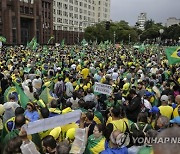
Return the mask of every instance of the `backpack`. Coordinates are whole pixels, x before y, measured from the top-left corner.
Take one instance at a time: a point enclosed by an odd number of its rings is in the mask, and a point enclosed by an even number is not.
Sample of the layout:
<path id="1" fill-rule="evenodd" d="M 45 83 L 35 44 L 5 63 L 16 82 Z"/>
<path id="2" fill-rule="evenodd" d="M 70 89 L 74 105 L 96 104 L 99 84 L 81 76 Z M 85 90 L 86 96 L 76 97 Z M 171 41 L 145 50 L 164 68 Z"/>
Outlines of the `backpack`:
<path id="1" fill-rule="evenodd" d="M 138 123 L 134 123 L 134 124 L 136 128 L 137 133 L 138 132 L 142 132 L 140 134 L 144 133 L 143 134 L 145 135 L 145 131 L 148 125 L 149 124 L 145 124 L 145 125 L 142 130 L 138 128 L 140 127 L 136 124 Z"/>

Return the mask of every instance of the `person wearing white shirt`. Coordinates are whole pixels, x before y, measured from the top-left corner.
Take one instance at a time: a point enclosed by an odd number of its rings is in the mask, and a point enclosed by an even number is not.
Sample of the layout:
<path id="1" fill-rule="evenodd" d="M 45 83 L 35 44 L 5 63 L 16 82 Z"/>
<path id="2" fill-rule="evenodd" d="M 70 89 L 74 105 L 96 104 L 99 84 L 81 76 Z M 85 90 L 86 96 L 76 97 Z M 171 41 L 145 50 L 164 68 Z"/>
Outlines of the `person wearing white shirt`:
<path id="1" fill-rule="evenodd" d="M 116 68 L 115 70 L 114 68 L 114 72 L 112 74 L 112 79 L 113 81 L 117 80 L 117 79 L 119 75 Z"/>
<path id="2" fill-rule="evenodd" d="M 69 77 L 69 79 L 70 81 L 65 84 L 66 88 L 66 95 L 69 99 L 71 97 L 74 90 L 72 83 L 73 78 L 71 77 Z"/>
<path id="3" fill-rule="evenodd" d="M 3 117 L 3 123 L 4 123 L 9 119 L 15 116 L 15 111 L 17 107 L 21 107 L 20 106 L 16 101 L 16 96 L 13 94 L 9 94 L 9 102 L 4 103 L 3 106 L 5 110 Z"/>

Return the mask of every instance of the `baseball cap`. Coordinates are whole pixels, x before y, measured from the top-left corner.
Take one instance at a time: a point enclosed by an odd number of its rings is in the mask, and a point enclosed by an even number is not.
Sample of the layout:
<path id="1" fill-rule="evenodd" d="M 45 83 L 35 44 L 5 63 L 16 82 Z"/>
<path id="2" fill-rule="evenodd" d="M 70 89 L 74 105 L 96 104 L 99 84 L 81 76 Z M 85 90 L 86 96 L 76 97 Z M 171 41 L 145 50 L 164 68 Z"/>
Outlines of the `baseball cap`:
<path id="1" fill-rule="evenodd" d="M 162 95 L 161 97 L 161 101 L 163 101 L 167 102 L 168 100 L 168 96 L 166 95 Z"/>
<path id="2" fill-rule="evenodd" d="M 180 116 L 176 117 L 174 119 L 170 120 L 170 123 L 175 123 L 179 125 L 180 125 Z"/>
<path id="3" fill-rule="evenodd" d="M 152 92 L 146 91 L 144 95 L 147 97 L 153 96 L 154 94 Z"/>
<path id="4" fill-rule="evenodd" d="M 153 106 L 149 111 L 151 113 L 158 113 L 160 111 L 158 107 L 157 106 Z"/>

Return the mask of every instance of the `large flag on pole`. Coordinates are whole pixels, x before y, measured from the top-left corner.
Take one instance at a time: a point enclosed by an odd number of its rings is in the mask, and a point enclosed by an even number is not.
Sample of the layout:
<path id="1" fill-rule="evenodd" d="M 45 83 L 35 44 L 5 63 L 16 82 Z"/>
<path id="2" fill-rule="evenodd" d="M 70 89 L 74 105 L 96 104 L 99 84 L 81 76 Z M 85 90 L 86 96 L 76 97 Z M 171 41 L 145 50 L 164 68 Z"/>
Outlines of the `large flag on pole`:
<path id="1" fill-rule="evenodd" d="M 168 63 L 172 65 L 178 63 L 180 63 L 180 47 L 169 47 L 171 48 L 166 48 L 165 52 L 168 60 Z"/>
<path id="2" fill-rule="evenodd" d="M 47 43 L 48 45 L 51 41 L 52 40 L 54 39 L 54 36 L 51 36 Z"/>
<path id="3" fill-rule="evenodd" d="M 63 48 L 65 44 L 65 40 L 63 39 L 61 43 L 61 47 Z"/>
<path id="4" fill-rule="evenodd" d="M 144 52 L 145 51 L 145 47 L 144 43 L 139 46 L 139 50 L 140 52 Z"/>
<path id="5" fill-rule="evenodd" d="M 27 103 L 30 101 L 29 99 L 21 88 L 18 84 L 19 83 L 14 82 L 14 84 L 16 88 L 17 94 L 18 92 L 19 101 L 22 107 L 25 108 L 26 108 Z"/>

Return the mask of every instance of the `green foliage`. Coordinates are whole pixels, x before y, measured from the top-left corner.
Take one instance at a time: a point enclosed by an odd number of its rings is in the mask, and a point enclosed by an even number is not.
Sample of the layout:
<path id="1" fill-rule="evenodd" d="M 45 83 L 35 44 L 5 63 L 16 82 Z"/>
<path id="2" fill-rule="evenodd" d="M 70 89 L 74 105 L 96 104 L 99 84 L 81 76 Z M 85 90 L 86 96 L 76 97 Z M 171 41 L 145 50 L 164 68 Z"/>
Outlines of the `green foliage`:
<path id="1" fill-rule="evenodd" d="M 180 25 L 175 25 L 168 27 L 166 27 L 162 26 L 162 23 L 156 23 L 152 20 L 149 20 L 145 22 L 145 30 L 143 31 L 139 29 L 138 28 L 139 23 L 135 23 L 137 24 L 133 27 L 130 27 L 128 23 L 128 22 L 121 20 L 123 21 L 115 22 L 111 22 L 110 25 L 110 29 L 108 30 L 106 30 L 106 22 L 102 22 L 92 26 L 86 28 L 85 31 L 85 38 L 89 43 L 91 39 L 92 43 L 93 42 L 97 40 L 98 43 L 103 42 L 107 40 L 114 42 L 114 38 L 115 40 L 115 42 L 118 43 L 123 42 L 127 44 L 129 41 L 134 43 L 139 41 L 143 42 L 147 40 L 156 40 L 156 41 L 161 39 L 162 40 L 168 39 L 172 39 L 177 41 L 179 39 L 180 29 Z M 160 33 L 160 29 L 163 29 L 164 31 L 161 35 Z M 115 36 L 114 34 L 115 32 Z"/>
<path id="2" fill-rule="evenodd" d="M 111 22 L 110 25 L 110 29 L 108 30 L 105 29 L 105 22 L 102 22 L 97 24 L 93 26 L 87 27 L 85 30 L 85 38 L 89 43 L 90 39 L 92 41 L 98 40 L 98 43 L 103 42 L 107 40 L 114 42 L 114 37 L 116 43 L 119 43 L 123 41 L 123 42 L 128 43 L 129 39 L 129 34 L 131 38 L 131 41 L 136 42 L 138 37 L 138 34 L 135 28 L 130 27 L 126 21 L 121 21 L 116 23 Z M 115 31 L 115 36 L 114 34 Z"/>

